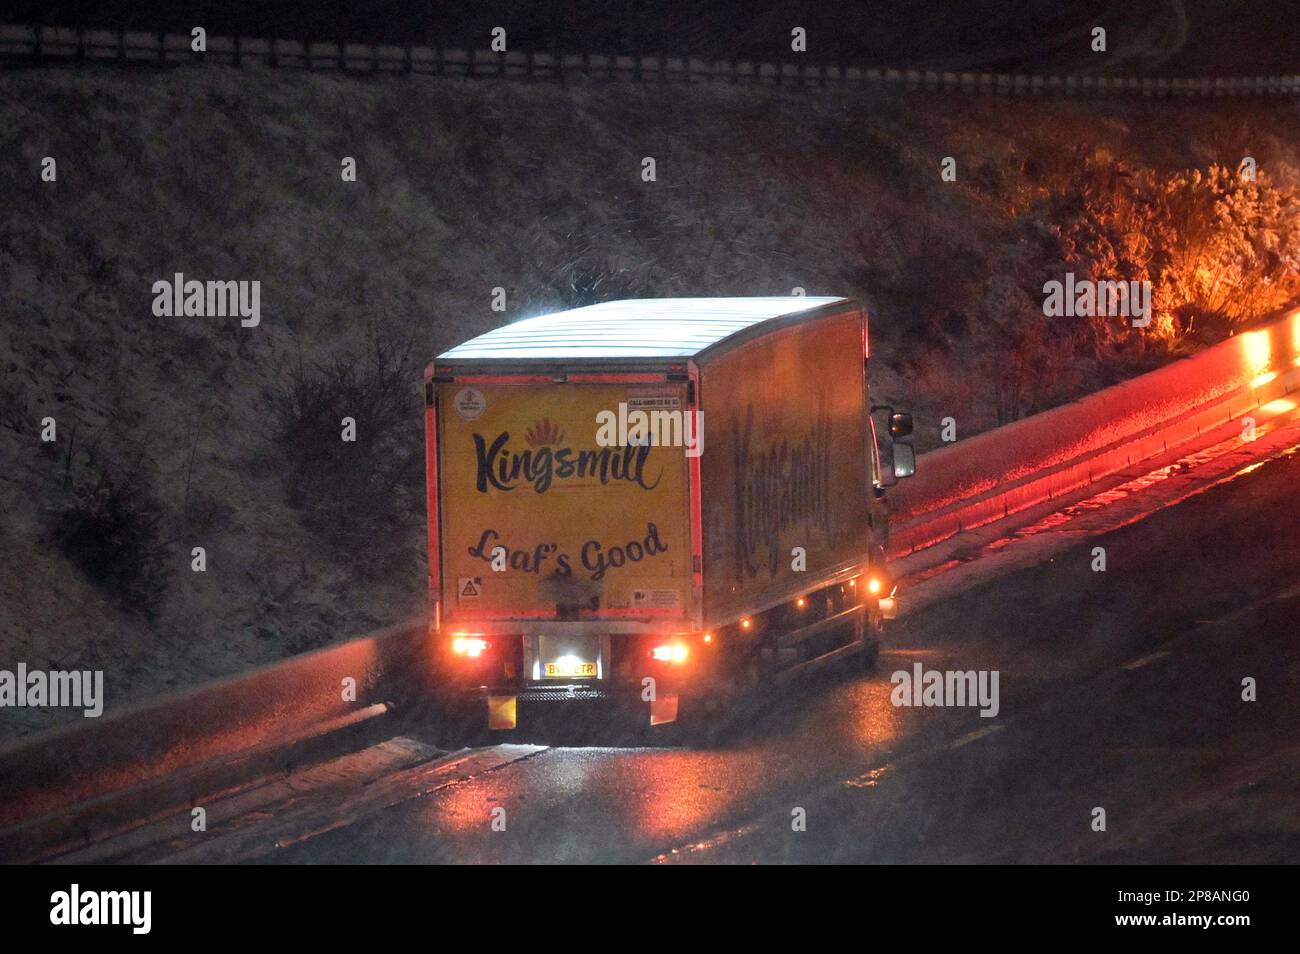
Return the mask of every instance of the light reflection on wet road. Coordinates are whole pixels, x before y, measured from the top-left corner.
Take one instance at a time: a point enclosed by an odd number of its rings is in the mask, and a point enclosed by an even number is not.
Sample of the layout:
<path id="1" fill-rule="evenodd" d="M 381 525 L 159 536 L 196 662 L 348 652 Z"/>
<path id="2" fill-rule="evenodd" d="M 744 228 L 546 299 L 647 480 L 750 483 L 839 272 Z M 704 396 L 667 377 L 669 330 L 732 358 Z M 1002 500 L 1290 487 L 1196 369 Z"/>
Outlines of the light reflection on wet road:
<path id="1" fill-rule="evenodd" d="M 1300 727 L 1300 660 L 1293 623 L 1300 611 L 1293 589 L 1300 578 L 1300 456 L 1265 465 L 1145 519 L 1074 546 L 1042 565 L 1017 570 L 925 608 L 901 627 L 873 676 L 852 669 L 761 698 L 727 742 L 706 748 L 551 748 L 276 853 L 266 860 L 292 862 L 519 862 L 644 861 L 678 848 L 677 859 L 723 861 L 1100 860 L 1298 858 L 1300 810 L 1296 794 L 1300 760 L 1292 741 Z M 927 668 L 996 669 L 1001 673 L 1001 712 L 996 720 L 981 719 L 975 709 L 901 708 L 891 705 L 889 674 L 919 661 Z M 1089 837 L 1087 811 L 1098 801 L 1115 807 L 1114 837 Z M 1253 831 L 1245 800 L 1251 784 L 1267 793 L 1266 832 Z M 1239 701 L 1239 678 L 1254 673 L 1267 688 L 1253 705 Z M 1099 542 L 1108 549 L 1108 572 L 1091 572 L 1091 547 Z M 802 806 L 809 814 L 808 832 L 790 833 L 791 811 Z M 493 831 L 494 808 L 505 808 L 505 831 Z"/>

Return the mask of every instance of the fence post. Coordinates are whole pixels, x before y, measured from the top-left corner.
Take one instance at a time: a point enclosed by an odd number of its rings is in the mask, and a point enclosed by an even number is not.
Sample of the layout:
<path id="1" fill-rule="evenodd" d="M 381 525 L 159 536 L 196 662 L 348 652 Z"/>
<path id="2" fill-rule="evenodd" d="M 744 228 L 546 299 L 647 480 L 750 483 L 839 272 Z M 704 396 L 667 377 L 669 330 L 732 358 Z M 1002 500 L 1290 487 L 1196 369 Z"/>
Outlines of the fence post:
<path id="1" fill-rule="evenodd" d="M 313 68 L 311 47 L 309 39 L 303 39 L 303 46 L 304 51 L 303 56 L 303 68 L 309 71 Z"/>
<path id="2" fill-rule="evenodd" d="M 232 38 L 232 47 L 233 65 L 236 67 L 242 67 L 242 53 L 240 41 L 240 37 L 237 30 Z"/>
<path id="3" fill-rule="evenodd" d="M 127 58 L 126 53 L 126 49 L 125 28 L 119 28 L 117 36 L 118 42 L 118 58 L 120 62 L 125 62 Z"/>
<path id="4" fill-rule="evenodd" d="M 86 44 L 86 32 L 84 27 L 76 27 L 77 47 L 77 63 L 84 63 L 87 57 Z"/>
<path id="5" fill-rule="evenodd" d="M 404 72 L 410 75 L 413 71 L 413 44 L 407 43 L 404 49 Z"/>

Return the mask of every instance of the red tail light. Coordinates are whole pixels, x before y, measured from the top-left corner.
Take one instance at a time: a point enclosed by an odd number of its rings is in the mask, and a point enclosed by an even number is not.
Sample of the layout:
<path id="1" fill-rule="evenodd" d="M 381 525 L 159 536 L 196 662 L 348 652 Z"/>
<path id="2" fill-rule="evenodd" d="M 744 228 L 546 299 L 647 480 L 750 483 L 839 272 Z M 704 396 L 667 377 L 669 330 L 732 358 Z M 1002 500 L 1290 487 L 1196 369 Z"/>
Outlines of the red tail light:
<path id="1" fill-rule="evenodd" d="M 683 643 L 673 643 L 654 647 L 651 651 L 651 656 L 654 660 L 681 664 L 685 662 L 689 654 L 689 648 Z"/>
<path id="2" fill-rule="evenodd" d="M 478 658 L 490 647 L 490 643 L 485 639 L 470 637 L 456 637 L 452 644 L 452 649 L 455 654 L 472 658 Z"/>

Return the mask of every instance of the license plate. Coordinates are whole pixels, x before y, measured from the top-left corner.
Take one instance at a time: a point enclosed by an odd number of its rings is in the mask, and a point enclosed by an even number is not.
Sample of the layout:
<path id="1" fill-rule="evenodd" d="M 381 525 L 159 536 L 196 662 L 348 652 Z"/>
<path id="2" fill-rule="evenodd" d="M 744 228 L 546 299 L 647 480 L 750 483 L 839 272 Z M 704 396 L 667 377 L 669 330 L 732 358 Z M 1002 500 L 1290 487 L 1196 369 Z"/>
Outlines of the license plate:
<path id="1" fill-rule="evenodd" d="M 597 674 L 597 667 L 595 662 L 565 661 L 557 661 L 544 664 L 544 678 L 594 678 Z"/>

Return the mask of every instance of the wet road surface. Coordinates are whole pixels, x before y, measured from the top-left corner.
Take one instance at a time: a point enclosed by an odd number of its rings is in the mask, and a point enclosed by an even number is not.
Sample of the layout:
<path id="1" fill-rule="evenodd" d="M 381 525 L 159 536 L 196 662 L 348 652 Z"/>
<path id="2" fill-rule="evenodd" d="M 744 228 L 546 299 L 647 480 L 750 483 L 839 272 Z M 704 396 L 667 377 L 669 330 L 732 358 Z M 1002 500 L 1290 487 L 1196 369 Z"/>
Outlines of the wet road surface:
<path id="1" fill-rule="evenodd" d="M 1044 563 L 975 585 L 900 620 L 873 674 L 847 665 L 833 675 L 758 697 L 724 741 L 700 747 L 568 747 L 520 733 L 533 747 L 493 749 L 481 768 L 431 789 L 427 783 L 403 800 L 319 834 L 306 830 L 258 853 L 263 860 L 285 862 L 409 862 L 872 861 L 876 862 L 1297 861 L 1300 847 L 1300 455 L 1273 460 L 1148 517 L 1097 537 L 1079 537 Z M 891 674 L 917 663 L 928 669 L 999 671 L 999 714 L 983 719 L 977 709 L 893 706 Z M 1242 701 L 1243 678 L 1257 680 L 1257 702 Z M 1106 571 L 1093 570 L 1095 546 L 1106 548 Z M 1093 831 L 1096 808 L 1105 809 L 1106 831 Z M 600 725 L 582 726 L 599 739 Z"/>

